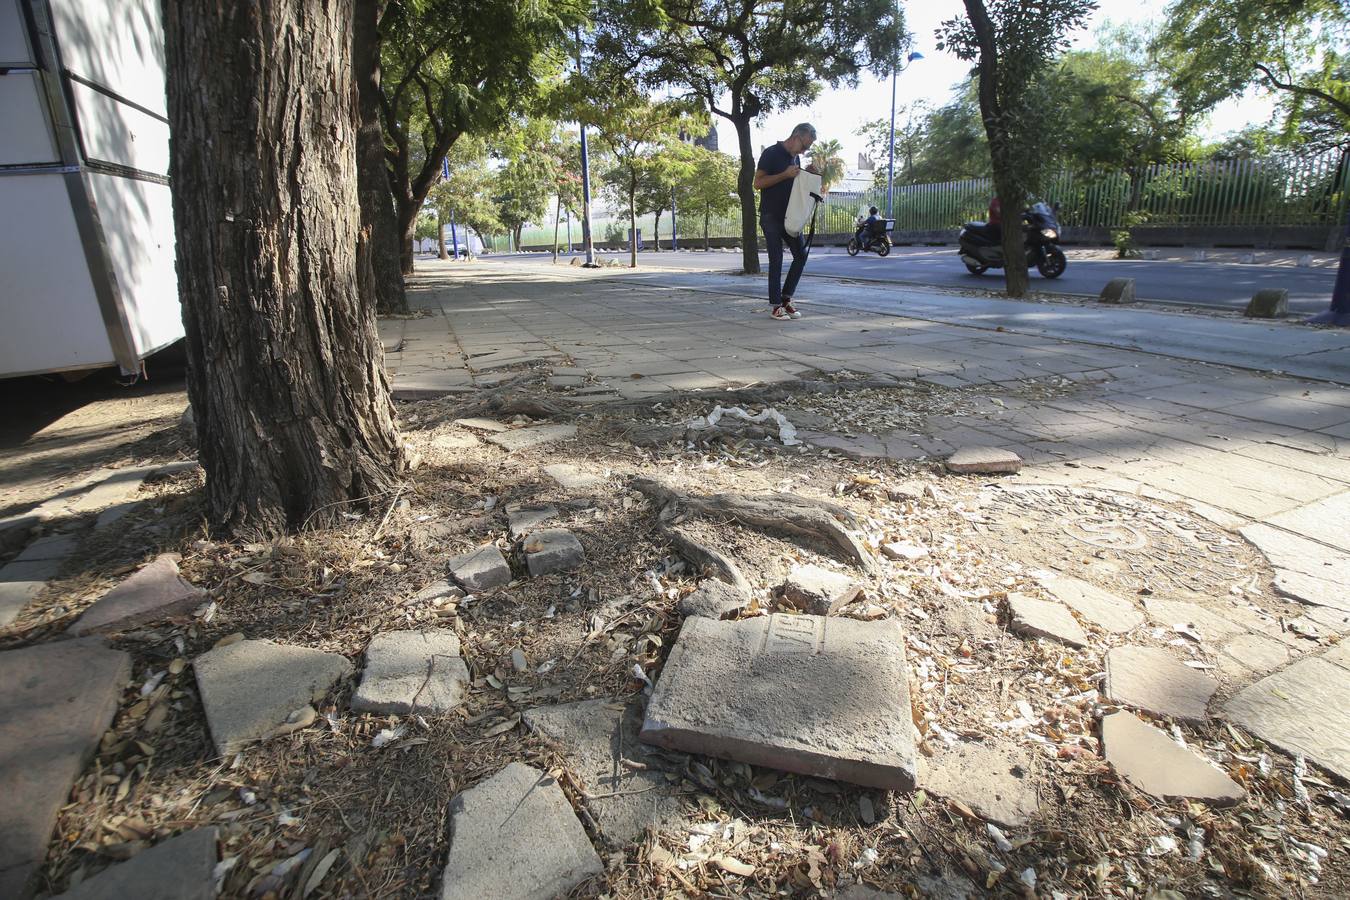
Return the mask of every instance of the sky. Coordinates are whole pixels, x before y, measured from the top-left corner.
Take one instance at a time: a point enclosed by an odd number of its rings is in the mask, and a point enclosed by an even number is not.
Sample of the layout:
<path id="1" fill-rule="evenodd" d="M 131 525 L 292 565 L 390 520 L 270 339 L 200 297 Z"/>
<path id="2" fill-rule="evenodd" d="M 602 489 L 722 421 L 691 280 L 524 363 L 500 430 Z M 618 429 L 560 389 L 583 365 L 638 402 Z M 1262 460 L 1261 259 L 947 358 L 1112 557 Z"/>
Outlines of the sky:
<path id="1" fill-rule="evenodd" d="M 776 113 L 751 126 L 755 149 L 786 137 L 797 122 L 807 121 L 815 125 L 820 139 L 835 138 L 843 144 L 843 159 L 851 170 L 857 165 L 857 156 L 866 149 L 864 140 L 855 133 L 865 121 L 891 116 L 891 80 L 864 75 L 856 88 L 825 89 L 813 104 Z M 925 55 L 900 74 L 896 87 L 897 110 L 916 100 L 926 100 L 934 108 L 948 101 L 952 87 L 966 78 L 972 66 L 936 49 L 934 32 L 944 20 L 965 14 L 962 0 L 920 0 L 903 4 L 907 27 L 913 36 L 913 50 Z M 1105 23 L 1160 24 L 1168 0 L 1101 0 L 1086 29 L 1074 34 L 1074 48 L 1085 49 L 1095 46 L 1097 30 Z M 1253 122 L 1268 122 L 1273 112 L 1274 102 L 1261 95 L 1227 102 L 1213 112 L 1202 134 L 1217 138 Z M 735 131 L 727 120 L 717 118 L 720 150 L 736 154 Z"/>

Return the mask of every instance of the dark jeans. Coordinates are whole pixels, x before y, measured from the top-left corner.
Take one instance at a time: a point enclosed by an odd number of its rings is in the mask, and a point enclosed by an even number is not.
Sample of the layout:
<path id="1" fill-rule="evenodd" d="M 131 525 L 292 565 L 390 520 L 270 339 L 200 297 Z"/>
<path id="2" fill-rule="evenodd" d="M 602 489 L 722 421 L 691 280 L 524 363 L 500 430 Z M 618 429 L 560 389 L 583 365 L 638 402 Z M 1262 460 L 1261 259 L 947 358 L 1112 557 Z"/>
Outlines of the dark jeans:
<path id="1" fill-rule="evenodd" d="M 768 283 L 769 297 L 772 306 L 779 307 L 785 302 L 784 297 L 791 299 L 804 270 L 807 254 L 800 235 L 793 236 L 786 233 L 784 221 L 761 218 L 760 223 L 765 236 L 769 261 Z M 786 280 L 782 280 L 782 269 L 784 244 L 788 247 L 792 257 Z"/>

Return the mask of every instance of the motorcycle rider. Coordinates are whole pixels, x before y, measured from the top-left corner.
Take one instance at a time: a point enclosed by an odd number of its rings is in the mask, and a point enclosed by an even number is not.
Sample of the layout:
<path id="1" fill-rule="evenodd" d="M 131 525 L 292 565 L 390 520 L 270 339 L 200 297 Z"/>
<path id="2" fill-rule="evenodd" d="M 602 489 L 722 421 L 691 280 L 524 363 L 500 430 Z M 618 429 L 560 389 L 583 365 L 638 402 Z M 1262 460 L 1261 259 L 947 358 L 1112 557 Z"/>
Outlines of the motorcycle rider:
<path id="1" fill-rule="evenodd" d="M 879 220 L 878 211 L 877 207 L 873 206 L 869 208 L 869 214 L 866 220 L 859 225 L 855 238 L 859 247 L 865 249 L 871 237 L 873 223 Z"/>

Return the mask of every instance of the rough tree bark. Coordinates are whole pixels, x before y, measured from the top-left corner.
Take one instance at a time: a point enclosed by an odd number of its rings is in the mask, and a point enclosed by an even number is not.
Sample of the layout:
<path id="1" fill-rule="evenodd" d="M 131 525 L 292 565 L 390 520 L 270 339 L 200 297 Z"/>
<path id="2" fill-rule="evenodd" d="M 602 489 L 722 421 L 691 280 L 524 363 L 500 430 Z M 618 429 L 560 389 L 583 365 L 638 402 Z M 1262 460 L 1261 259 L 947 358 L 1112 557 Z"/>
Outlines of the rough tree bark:
<path id="1" fill-rule="evenodd" d="M 742 226 L 743 272 L 747 274 L 758 274 L 760 270 L 758 251 L 758 237 L 759 229 L 756 212 L 757 206 L 753 182 L 756 162 L 751 141 L 750 124 L 752 116 L 733 115 L 732 120 L 737 132 L 740 160 L 737 190 L 739 196 Z"/>
<path id="2" fill-rule="evenodd" d="M 380 22 L 387 5 L 387 0 L 355 0 L 355 18 L 353 22 L 353 64 L 358 92 L 359 125 L 356 142 L 358 186 L 361 216 L 361 240 L 370 244 L 360 257 L 368 260 L 372 271 L 368 277 L 374 285 L 376 307 L 381 314 L 406 314 L 408 310 L 399 250 L 399 233 L 385 161 L 386 152 L 380 110 Z"/>
<path id="3" fill-rule="evenodd" d="M 979 46 L 979 102 L 990 149 L 994 185 L 1001 204 L 1003 222 L 1002 241 L 1006 293 L 1013 297 L 1024 297 L 1029 288 L 1025 244 L 1021 221 L 1021 213 L 1026 201 L 1016 178 L 1007 129 L 999 96 L 999 65 L 995 29 L 982 0 L 963 0 Z"/>
<path id="4" fill-rule="evenodd" d="M 208 516 L 213 525 L 237 534 L 264 535 L 334 521 L 344 506 L 391 494 L 406 467 L 405 452 L 395 426 L 373 309 L 359 294 L 357 259 L 359 216 L 356 186 L 356 93 L 351 70 L 353 0 L 295 0 L 281 5 L 254 0 L 185 0 L 165 5 L 167 83 L 179 288 L 186 333 L 189 396 L 196 415 L 200 460 L 205 470 Z"/>

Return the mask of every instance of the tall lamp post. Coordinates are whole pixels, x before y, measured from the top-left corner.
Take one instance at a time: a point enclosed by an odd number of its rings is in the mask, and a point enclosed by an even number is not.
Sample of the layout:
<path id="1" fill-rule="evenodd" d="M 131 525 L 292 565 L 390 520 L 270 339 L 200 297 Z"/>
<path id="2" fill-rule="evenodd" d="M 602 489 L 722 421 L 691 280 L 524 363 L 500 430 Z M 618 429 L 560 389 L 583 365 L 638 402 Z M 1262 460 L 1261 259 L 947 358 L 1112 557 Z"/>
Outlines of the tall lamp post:
<path id="1" fill-rule="evenodd" d="M 905 66 L 896 66 L 892 74 L 892 100 L 890 124 L 888 174 L 887 201 L 887 219 L 894 219 L 893 201 L 894 179 L 895 125 L 896 103 L 896 89 L 898 74 L 915 61 L 923 59 L 923 54 L 916 52 L 912 52 L 907 55 Z"/>
<path id="2" fill-rule="evenodd" d="M 582 237 L 584 245 L 586 261 L 583 266 L 591 268 L 596 267 L 591 226 L 591 197 L 590 192 L 588 147 L 585 122 L 579 122 L 580 140 L 580 150 L 582 173 Z M 582 74 L 582 44 L 580 27 L 575 30 L 577 45 L 577 66 L 578 74 Z"/>

